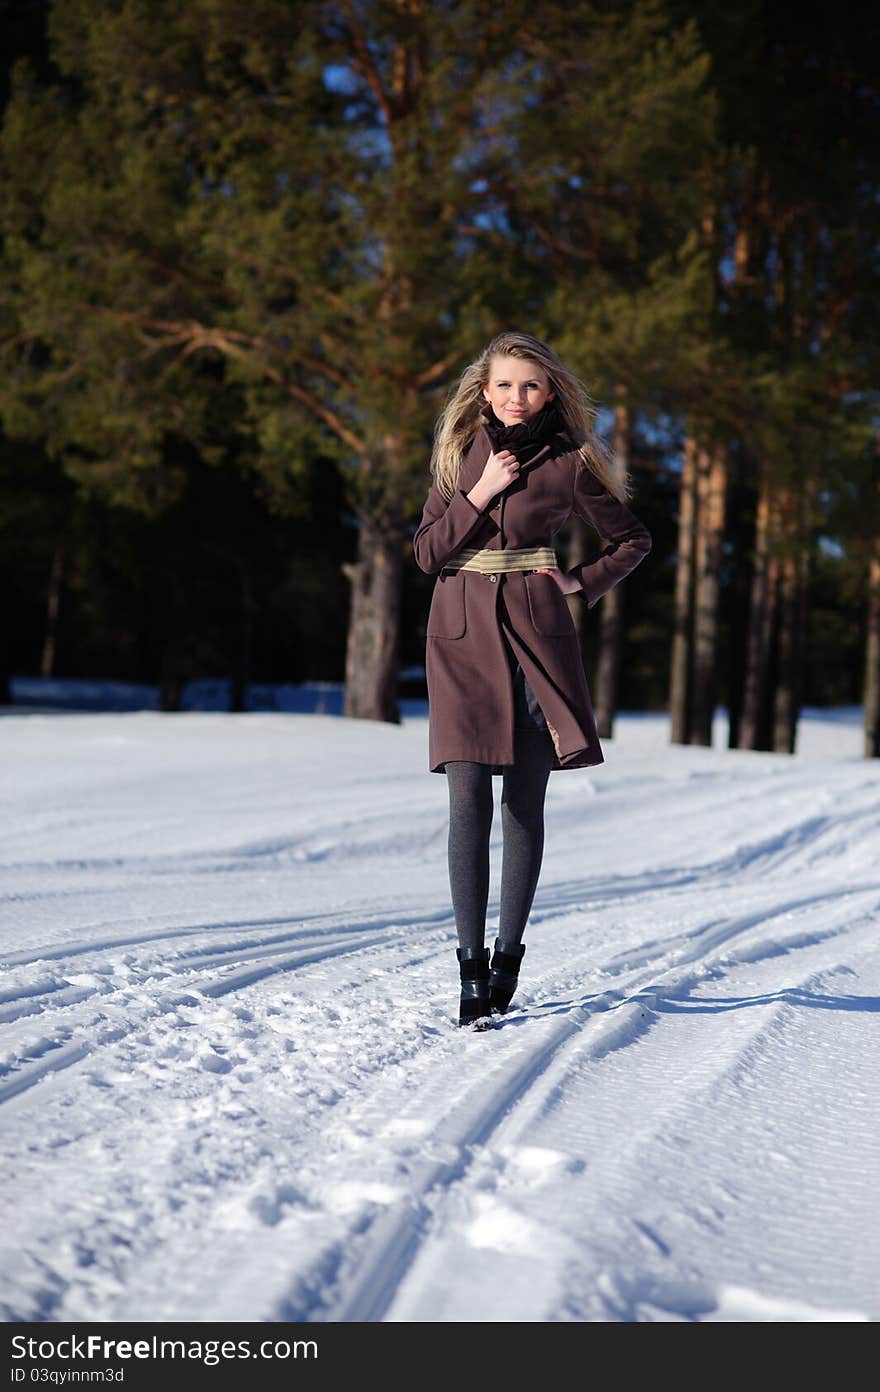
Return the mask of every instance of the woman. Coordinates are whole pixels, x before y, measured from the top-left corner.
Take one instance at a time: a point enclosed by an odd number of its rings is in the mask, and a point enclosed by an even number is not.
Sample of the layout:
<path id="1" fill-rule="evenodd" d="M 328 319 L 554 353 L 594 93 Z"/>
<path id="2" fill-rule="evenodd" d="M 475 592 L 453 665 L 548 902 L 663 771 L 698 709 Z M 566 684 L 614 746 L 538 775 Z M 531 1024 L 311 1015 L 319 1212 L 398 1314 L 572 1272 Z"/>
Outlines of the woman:
<path id="1" fill-rule="evenodd" d="M 431 465 L 433 481 L 412 545 L 419 568 L 437 576 L 426 629 L 426 670 L 429 704 L 429 770 L 447 775 L 450 803 L 448 862 L 461 977 L 460 1025 L 490 1026 L 493 1010 L 504 1014 L 515 990 L 525 947 L 522 940 L 543 860 L 544 802 L 549 772 L 603 763 L 579 642 L 565 595 L 583 593 L 589 608 L 639 564 L 652 547 L 650 533 L 625 505 L 631 483 L 615 473 L 609 452 L 593 431 L 594 410 L 581 383 L 545 343 L 526 333 L 509 332 L 497 335 L 466 370 L 436 425 Z M 499 929 L 491 962 L 484 942 L 489 880 L 489 841 L 493 812 L 492 774 L 502 774 L 503 854 Z M 608 544 L 596 561 L 559 570 L 552 540 L 572 513 L 590 523 Z"/>

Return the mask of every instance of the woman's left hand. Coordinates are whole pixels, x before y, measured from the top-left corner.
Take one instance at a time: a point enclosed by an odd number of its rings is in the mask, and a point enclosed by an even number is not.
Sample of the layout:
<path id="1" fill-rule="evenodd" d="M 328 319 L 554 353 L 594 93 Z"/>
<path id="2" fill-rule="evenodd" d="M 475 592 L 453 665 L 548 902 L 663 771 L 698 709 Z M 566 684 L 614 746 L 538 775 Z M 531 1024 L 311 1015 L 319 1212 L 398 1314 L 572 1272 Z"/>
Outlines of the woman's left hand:
<path id="1" fill-rule="evenodd" d="M 550 574 L 564 595 L 576 593 L 582 589 L 581 585 L 575 577 L 566 575 L 557 568 L 540 567 L 535 569 L 535 573 Z"/>

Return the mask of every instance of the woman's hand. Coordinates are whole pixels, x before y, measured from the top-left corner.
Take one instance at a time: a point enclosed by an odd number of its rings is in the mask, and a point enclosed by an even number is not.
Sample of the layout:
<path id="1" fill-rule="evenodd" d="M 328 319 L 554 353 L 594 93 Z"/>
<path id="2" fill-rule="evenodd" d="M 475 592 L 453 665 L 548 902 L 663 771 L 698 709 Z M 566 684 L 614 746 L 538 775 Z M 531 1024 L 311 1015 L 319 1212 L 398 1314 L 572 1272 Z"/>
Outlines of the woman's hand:
<path id="1" fill-rule="evenodd" d="M 553 578 L 564 595 L 576 593 L 582 588 L 576 577 L 566 575 L 557 568 L 552 568 L 540 567 L 535 569 L 535 573 L 549 574 Z"/>
<path id="2" fill-rule="evenodd" d="M 505 449 L 496 454 L 492 453 L 487 460 L 480 478 L 467 496 L 479 508 L 485 507 L 492 499 L 512 482 L 520 476 L 520 467 L 515 455 Z"/>

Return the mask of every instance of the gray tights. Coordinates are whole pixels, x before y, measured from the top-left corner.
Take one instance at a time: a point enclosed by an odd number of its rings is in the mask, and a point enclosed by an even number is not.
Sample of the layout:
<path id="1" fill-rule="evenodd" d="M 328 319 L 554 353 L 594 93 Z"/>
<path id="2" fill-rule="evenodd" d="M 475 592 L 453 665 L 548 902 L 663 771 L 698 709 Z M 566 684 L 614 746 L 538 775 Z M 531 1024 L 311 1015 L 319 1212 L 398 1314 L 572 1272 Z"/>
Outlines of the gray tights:
<path id="1" fill-rule="evenodd" d="M 497 935 L 505 947 L 518 945 L 522 940 L 540 874 L 544 842 L 544 807 L 546 788 L 555 753 L 548 731 L 514 730 L 514 764 L 503 768 L 502 813 L 503 842 L 499 930 Z M 494 805 L 490 765 L 467 761 L 447 761 L 445 765 L 450 801 L 448 860 L 452 902 L 460 948 L 483 948 L 489 885 L 489 844 Z"/>

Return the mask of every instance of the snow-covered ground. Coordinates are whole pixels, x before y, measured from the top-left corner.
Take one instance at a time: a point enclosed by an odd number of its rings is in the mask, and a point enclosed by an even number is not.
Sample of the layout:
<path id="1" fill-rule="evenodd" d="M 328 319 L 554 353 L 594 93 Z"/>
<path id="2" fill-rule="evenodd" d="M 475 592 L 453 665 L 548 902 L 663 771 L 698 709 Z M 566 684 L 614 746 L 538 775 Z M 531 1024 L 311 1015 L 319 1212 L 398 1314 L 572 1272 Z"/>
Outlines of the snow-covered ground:
<path id="1" fill-rule="evenodd" d="M 719 721 L 715 749 L 671 747 L 664 716 L 621 716 L 600 768 L 553 774 L 548 788 L 545 862 L 528 931 L 518 1008 L 482 1035 L 457 1029 L 457 969 L 446 865 L 447 781 L 427 772 L 427 724 L 417 712 L 398 727 L 306 714 L 23 713 L 13 709 L 0 718 L 3 984 L 0 988 L 0 1106 L 3 1197 L 0 1305 L 5 1320 L 734 1321 L 874 1320 L 880 1317 L 880 1047 L 880 763 L 862 759 L 858 712 L 804 716 L 795 757 L 726 751 Z M 496 814 L 488 942 L 496 924 L 502 830 Z"/>

